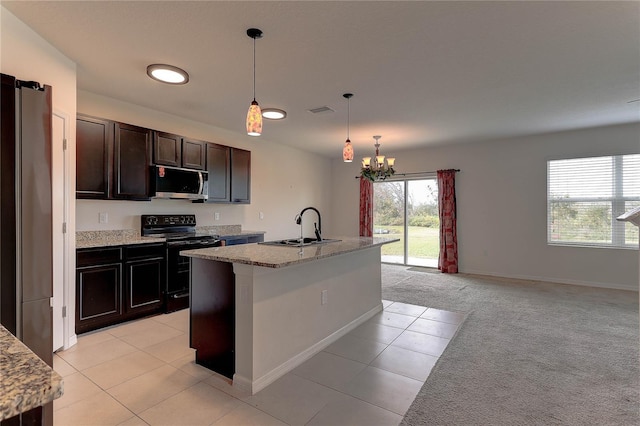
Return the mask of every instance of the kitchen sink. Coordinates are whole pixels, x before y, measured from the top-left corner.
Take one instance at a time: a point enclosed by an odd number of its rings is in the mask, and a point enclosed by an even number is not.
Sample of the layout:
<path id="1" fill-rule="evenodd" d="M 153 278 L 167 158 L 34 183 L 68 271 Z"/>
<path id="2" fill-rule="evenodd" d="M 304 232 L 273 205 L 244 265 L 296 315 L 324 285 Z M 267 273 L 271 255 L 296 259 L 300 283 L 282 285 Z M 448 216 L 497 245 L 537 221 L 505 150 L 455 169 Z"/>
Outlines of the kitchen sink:
<path id="1" fill-rule="evenodd" d="M 272 241 L 259 242 L 258 244 L 270 245 L 275 246 L 286 246 L 295 247 L 308 246 L 319 245 L 342 241 L 338 239 L 323 239 L 319 241 L 315 238 L 311 238 L 307 237 L 302 240 L 302 243 L 299 238 L 291 239 L 276 240 Z"/>

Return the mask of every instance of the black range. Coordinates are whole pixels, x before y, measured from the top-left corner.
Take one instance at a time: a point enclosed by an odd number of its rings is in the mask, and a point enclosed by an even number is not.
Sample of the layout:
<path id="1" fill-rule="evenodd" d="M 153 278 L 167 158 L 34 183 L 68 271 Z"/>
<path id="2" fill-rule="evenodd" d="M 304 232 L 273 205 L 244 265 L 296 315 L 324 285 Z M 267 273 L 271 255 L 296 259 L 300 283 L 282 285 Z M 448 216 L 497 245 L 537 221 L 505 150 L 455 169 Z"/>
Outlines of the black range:
<path id="1" fill-rule="evenodd" d="M 196 231 L 196 215 L 141 215 L 141 236 L 166 238 L 167 254 L 167 263 L 166 284 L 164 294 L 164 312 L 168 313 L 189 307 L 189 289 L 190 259 L 179 255 L 181 250 L 221 246 L 222 244 L 217 235 L 213 235 L 206 233 L 200 233 Z"/>

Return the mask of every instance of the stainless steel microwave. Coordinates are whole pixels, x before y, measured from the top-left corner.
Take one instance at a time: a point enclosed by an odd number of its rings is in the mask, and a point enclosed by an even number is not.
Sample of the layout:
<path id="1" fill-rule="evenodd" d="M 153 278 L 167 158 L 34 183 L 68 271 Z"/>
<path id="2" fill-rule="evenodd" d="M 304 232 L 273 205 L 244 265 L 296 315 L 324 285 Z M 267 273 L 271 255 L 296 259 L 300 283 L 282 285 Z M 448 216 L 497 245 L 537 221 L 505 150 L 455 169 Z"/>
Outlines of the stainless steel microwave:
<path id="1" fill-rule="evenodd" d="M 178 199 L 201 200 L 208 200 L 208 173 L 204 171 L 155 165 L 150 167 L 151 173 L 150 181 L 151 187 L 151 197 L 158 198 Z"/>

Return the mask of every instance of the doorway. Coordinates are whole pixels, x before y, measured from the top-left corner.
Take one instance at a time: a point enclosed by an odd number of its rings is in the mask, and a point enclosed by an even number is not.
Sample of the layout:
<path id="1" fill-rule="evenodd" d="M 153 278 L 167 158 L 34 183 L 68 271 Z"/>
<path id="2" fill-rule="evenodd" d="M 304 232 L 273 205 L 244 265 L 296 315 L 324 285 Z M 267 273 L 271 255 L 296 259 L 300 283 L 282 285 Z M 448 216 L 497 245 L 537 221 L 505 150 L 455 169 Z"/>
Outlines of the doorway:
<path id="1" fill-rule="evenodd" d="M 436 176 L 417 179 L 411 179 L 374 182 L 374 201 L 373 205 L 374 235 L 394 237 L 401 239 L 397 243 L 382 245 L 381 256 L 382 262 L 400 264 L 411 266 L 437 267 L 439 248 L 438 189 Z"/>
<path id="2" fill-rule="evenodd" d="M 66 228 L 68 220 L 68 164 L 69 160 L 66 144 L 69 122 L 68 115 L 56 110 L 52 116 L 52 146 L 51 150 L 52 170 L 52 215 L 53 281 L 52 314 L 53 351 L 68 347 L 67 323 L 66 313 L 67 297 L 68 269 L 67 265 L 68 235 Z"/>

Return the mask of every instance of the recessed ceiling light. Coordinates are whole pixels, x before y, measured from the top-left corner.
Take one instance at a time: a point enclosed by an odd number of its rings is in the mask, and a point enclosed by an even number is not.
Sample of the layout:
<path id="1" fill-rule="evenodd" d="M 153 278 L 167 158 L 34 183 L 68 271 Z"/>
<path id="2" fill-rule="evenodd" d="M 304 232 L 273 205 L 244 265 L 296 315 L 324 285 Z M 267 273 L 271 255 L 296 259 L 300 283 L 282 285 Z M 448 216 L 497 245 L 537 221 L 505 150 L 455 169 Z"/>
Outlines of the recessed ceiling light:
<path id="1" fill-rule="evenodd" d="M 165 64 L 152 64 L 147 67 L 147 75 L 151 78 L 155 80 L 169 84 L 186 84 L 189 80 L 189 76 L 187 72 L 177 67 Z"/>
<path id="2" fill-rule="evenodd" d="M 265 118 L 273 120 L 278 120 L 286 118 L 287 114 L 285 110 L 274 108 L 264 108 L 266 109 L 262 109 L 262 116 Z"/>

